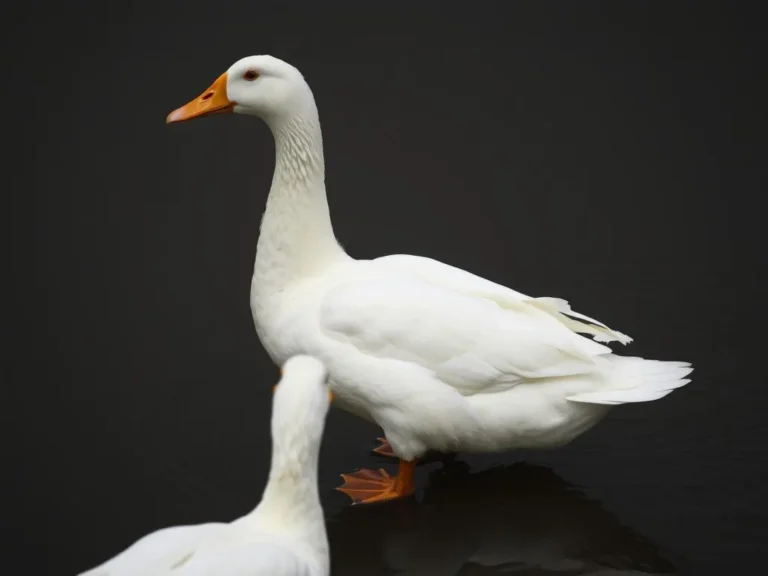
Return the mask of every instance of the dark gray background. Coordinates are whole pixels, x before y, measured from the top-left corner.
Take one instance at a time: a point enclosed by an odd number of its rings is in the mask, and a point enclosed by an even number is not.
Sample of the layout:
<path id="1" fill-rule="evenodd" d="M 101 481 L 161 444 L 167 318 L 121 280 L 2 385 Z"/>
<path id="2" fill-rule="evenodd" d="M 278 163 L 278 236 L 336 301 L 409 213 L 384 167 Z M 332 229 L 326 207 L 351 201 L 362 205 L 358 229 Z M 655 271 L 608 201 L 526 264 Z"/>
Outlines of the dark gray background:
<path id="1" fill-rule="evenodd" d="M 685 574 L 734 574 L 761 559 L 766 527 L 764 321 L 762 213 L 749 204 L 766 190 L 757 166 L 765 104 L 755 85 L 763 67 L 756 15 L 684 2 L 478 2 L 458 4 L 390 2 L 371 7 L 187 0 L 5 7 L 5 135 L 15 149 L 4 186 L 18 212 L 13 224 L 11 335 L 9 424 L 13 465 L 8 495 L 24 514 L 13 524 L 16 550 L 26 552 L 24 574 L 71 574 L 110 557 L 145 533 L 167 525 L 232 519 L 256 505 L 268 470 L 271 388 L 279 375 L 256 339 L 247 302 L 256 240 L 274 159 L 270 132 L 255 119 L 226 115 L 167 127 L 164 115 L 196 96 L 236 59 L 265 52 L 286 59 L 302 70 L 316 94 L 324 130 L 329 198 L 337 236 L 353 256 L 366 258 L 398 252 L 431 256 L 533 295 L 568 298 L 574 308 L 636 338 L 625 354 L 695 363 L 693 384 L 659 402 L 618 408 L 605 422 L 563 450 L 459 457 L 477 473 L 495 463 L 534 462 L 545 468 L 519 466 L 468 476 L 459 466 L 419 468 L 417 502 L 350 509 L 345 497 L 331 490 L 343 471 L 391 464 L 368 453 L 379 430 L 337 410 L 330 415 L 321 461 L 321 492 L 330 521 L 334 574 L 390 574 L 389 567 L 416 566 L 423 575 L 502 573 L 465 560 L 482 545 L 498 540 L 499 550 L 537 549 L 540 561 L 570 555 L 652 571 L 672 564 Z M 581 485 L 589 500 L 567 490 L 561 482 Z"/>

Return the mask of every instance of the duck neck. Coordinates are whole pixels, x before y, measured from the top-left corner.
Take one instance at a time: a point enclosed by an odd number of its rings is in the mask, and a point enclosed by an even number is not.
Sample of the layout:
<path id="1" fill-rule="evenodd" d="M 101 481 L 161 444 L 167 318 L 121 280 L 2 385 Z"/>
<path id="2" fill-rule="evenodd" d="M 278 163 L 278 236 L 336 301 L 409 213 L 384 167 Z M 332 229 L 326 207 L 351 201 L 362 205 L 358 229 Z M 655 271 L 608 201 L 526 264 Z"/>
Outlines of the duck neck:
<path id="1" fill-rule="evenodd" d="M 317 486 L 318 452 L 307 447 L 284 446 L 276 445 L 272 457 L 270 474 L 264 494 L 263 501 L 267 502 L 284 503 L 285 499 L 311 507 L 319 504 L 319 499 Z"/>
<path id="2" fill-rule="evenodd" d="M 316 273 L 345 255 L 334 236 L 325 189 L 322 136 L 318 113 L 314 100 L 310 97 L 300 110 L 289 116 L 266 119 L 275 139 L 276 160 L 272 183 L 261 225 L 254 270 L 254 289 L 271 292 L 280 291 L 292 282 Z"/>
<path id="3" fill-rule="evenodd" d="M 319 496 L 317 479 L 319 446 L 307 445 L 306 438 L 300 439 L 296 437 L 287 443 L 279 442 L 274 443 L 269 478 L 260 503 L 253 513 L 254 518 L 268 524 L 271 530 L 283 531 L 294 534 L 299 534 L 314 548 L 321 552 L 327 548 L 323 511 Z"/>

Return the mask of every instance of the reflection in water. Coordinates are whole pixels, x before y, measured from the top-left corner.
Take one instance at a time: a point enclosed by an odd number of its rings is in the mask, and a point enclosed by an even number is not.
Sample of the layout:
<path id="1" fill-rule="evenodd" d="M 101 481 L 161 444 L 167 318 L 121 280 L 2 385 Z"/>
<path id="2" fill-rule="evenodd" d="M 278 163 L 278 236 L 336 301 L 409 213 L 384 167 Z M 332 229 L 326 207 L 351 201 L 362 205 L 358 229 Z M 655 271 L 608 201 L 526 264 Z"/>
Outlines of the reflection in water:
<path id="1" fill-rule="evenodd" d="M 328 523 L 331 546 L 333 575 L 469 576 L 511 574 L 518 576 L 571 575 L 609 576 L 676 573 L 674 566 L 662 557 L 651 543 L 619 523 L 616 517 L 546 467 L 523 464 L 495 468 L 471 474 L 466 463 L 455 461 L 432 473 L 421 503 L 412 499 L 381 505 L 348 507 Z"/>

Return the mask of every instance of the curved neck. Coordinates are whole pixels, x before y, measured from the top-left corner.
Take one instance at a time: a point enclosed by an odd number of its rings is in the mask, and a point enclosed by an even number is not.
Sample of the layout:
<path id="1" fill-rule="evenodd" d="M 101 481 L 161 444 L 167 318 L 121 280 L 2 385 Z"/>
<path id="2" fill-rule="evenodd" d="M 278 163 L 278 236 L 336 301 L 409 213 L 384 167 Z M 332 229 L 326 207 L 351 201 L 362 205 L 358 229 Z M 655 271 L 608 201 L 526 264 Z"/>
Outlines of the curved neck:
<path id="1" fill-rule="evenodd" d="M 273 532 L 289 534 L 300 539 L 327 563 L 328 545 L 323 512 L 318 491 L 318 459 L 321 440 L 311 438 L 301 430 L 288 434 L 278 434 L 273 431 L 273 442 L 270 474 L 259 505 L 248 515 L 244 518 L 244 522 L 254 522 L 258 525 L 263 525 Z"/>
<path id="2" fill-rule="evenodd" d="M 318 463 L 318 450 L 307 447 L 298 452 L 293 451 L 286 457 L 284 447 L 274 446 L 270 474 L 259 507 L 264 514 L 274 511 L 280 514 L 285 523 L 294 525 L 302 524 L 312 516 L 318 514 L 322 519 L 322 511 L 319 498 L 317 477 Z"/>
<path id="3" fill-rule="evenodd" d="M 317 481 L 319 446 L 312 444 L 305 438 L 298 438 L 282 439 L 274 441 L 269 478 L 263 494 L 262 506 L 268 508 L 273 506 L 284 512 L 291 510 L 306 513 L 308 509 L 312 509 L 320 506 Z"/>
<path id="4" fill-rule="evenodd" d="M 291 282 L 313 274 L 344 255 L 334 235 L 325 191 L 322 137 L 317 109 L 311 94 L 299 111 L 288 117 L 275 117 L 266 119 L 275 139 L 276 160 L 272 184 L 261 226 L 253 279 L 268 291 L 280 290 Z"/>

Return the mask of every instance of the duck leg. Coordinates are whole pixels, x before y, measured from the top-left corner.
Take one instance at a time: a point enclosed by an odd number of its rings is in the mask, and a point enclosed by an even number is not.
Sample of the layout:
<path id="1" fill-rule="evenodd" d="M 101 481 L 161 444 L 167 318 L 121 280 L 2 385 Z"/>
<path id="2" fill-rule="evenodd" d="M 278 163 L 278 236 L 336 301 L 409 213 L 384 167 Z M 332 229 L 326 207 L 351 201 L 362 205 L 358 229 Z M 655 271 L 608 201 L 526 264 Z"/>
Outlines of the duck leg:
<path id="1" fill-rule="evenodd" d="M 448 452 L 428 451 L 423 457 L 418 460 L 418 465 L 433 462 L 442 462 L 444 463 L 455 460 L 457 453 L 455 452 Z M 397 457 L 387 439 L 382 437 L 376 439 L 381 443 L 377 448 L 373 449 L 373 452 L 385 457 L 397 458 Z"/>
<path id="2" fill-rule="evenodd" d="M 391 476 L 383 469 L 378 470 L 362 469 L 350 474 L 341 474 L 344 484 L 336 489 L 344 493 L 352 499 L 355 504 L 364 504 L 380 502 L 407 497 L 414 493 L 415 489 L 413 480 L 416 461 L 409 461 L 399 460 L 399 468 L 396 476 Z"/>

